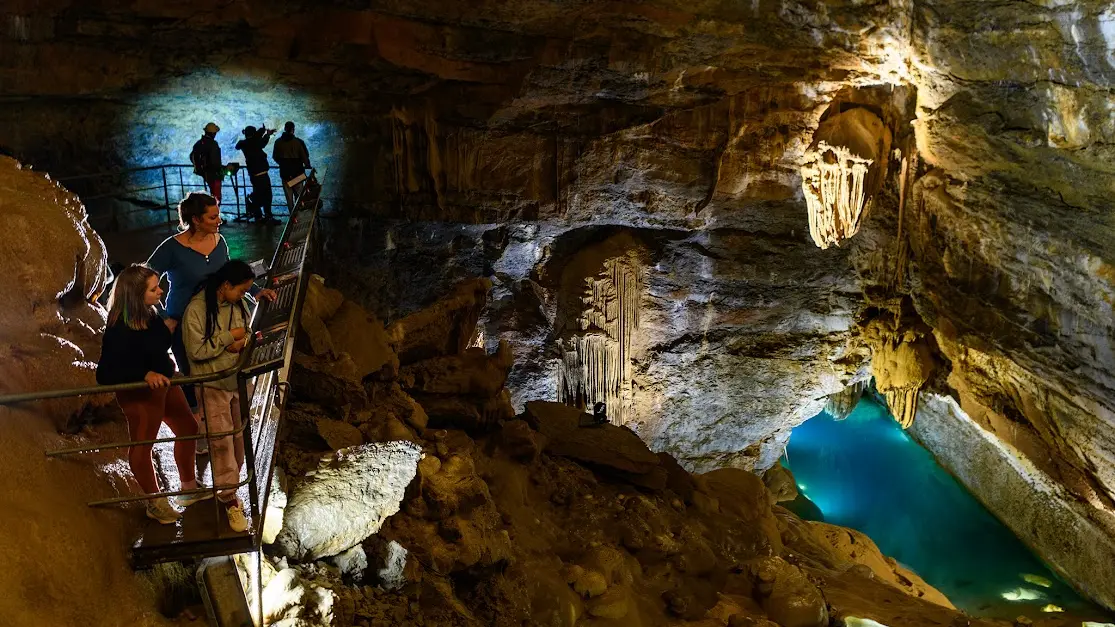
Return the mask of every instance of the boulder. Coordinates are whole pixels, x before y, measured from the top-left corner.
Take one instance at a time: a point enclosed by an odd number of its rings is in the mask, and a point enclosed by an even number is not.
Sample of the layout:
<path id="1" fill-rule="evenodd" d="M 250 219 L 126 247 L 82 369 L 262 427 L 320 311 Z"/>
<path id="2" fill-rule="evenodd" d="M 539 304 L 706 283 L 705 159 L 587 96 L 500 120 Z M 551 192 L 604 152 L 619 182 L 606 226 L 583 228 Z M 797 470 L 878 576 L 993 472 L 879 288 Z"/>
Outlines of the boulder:
<path id="1" fill-rule="evenodd" d="M 488 355 L 480 348 L 470 348 L 461 354 L 438 357 L 425 360 L 403 367 L 399 373 L 400 384 L 408 391 L 448 395 L 470 395 L 486 397 L 496 396 L 504 387 L 513 361 L 510 345 L 502 339 L 496 353 Z"/>
<path id="2" fill-rule="evenodd" d="M 459 283 L 450 295 L 421 310 L 392 323 L 387 330 L 387 334 L 400 362 L 405 365 L 433 357 L 463 353 L 474 337 L 478 320 L 486 304 L 487 294 L 493 285 L 488 279 L 478 278 Z"/>
<path id="3" fill-rule="evenodd" d="M 634 432 L 627 428 L 609 424 L 593 427 L 580 427 L 581 420 L 591 418 L 579 410 L 560 403 L 541 401 L 528 402 L 523 419 L 547 438 L 545 451 L 552 455 L 567 457 L 600 468 L 612 469 L 626 473 L 647 474 L 659 466 L 659 459 Z"/>
<path id="4" fill-rule="evenodd" d="M 418 446 L 411 442 L 396 442 L 368 444 L 339 451 L 323 459 L 316 471 L 311 472 L 289 497 L 284 517 L 284 526 L 276 541 L 280 553 L 298 560 L 310 560 L 337 554 L 357 544 L 379 529 L 385 520 L 398 511 L 406 488 L 415 477 L 417 465 L 423 454 Z"/>
<path id="5" fill-rule="evenodd" d="M 319 275 L 312 275 L 307 282 L 305 297 L 301 312 L 303 316 L 311 316 L 327 322 L 337 311 L 345 301 L 343 294 L 338 290 L 326 287 L 324 278 Z"/>
<path id="6" fill-rule="evenodd" d="M 389 418 L 393 417 L 398 419 L 412 427 L 420 434 L 426 429 L 429 419 L 424 409 L 395 382 L 369 382 L 364 385 L 369 401 L 369 410 L 361 414 L 357 421 L 361 423 L 369 422 L 379 424 L 385 423 Z"/>
<path id="7" fill-rule="evenodd" d="M 358 446 L 364 443 L 364 437 L 358 428 L 345 422 L 326 418 L 319 418 L 316 423 L 318 434 L 324 439 L 331 449 L 336 450 Z"/>
<path id="8" fill-rule="evenodd" d="M 504 390 L 497 395 L 489 397 L 444 395 L 415 393 L 414 398 L 429 417 L 432 426 L 440 428 L 459 428 L 469 430 L 486 430 L 502 422 L 514 418 L 515 414 L 508 391 Z"/>
<path id="9" fill-rule="evenodd" d="M 757 581 L 756 588 L 763 608 L 771 620 L 784 627 L 820 627 L 829 623 L 827 605 L 821 593 L 798 568 L 779 558 L 766 558 L 751 564 L 751 570 Z"/>
<path id="10" fill-rule="evenodd" d="M 291 384 L 300 400 L 317 403 L 325 407 L 338 409 L 347 405 L 366 406 L 367 396 L 356 365 L 348 355 L 343 353 L 335 360 L 296 353 L 293 361 L 291 375 Z"/>
<path id="11" fill-rule="evenodd" d="M 767 487 L 776 503 L 780 503 L 792 501 L 796 499 L 798 495 L 798 491 L 795 478 L 789 469 L 787 469 L 779 462 L 763 474 L 763 482 Z"/>
<path id="12" fill-rule="evenodd" d="M 723 468 L 699 475 L 696 479 L 700 491 L 717 500 L 720 512 L 741 519 L 747 527 L 759 531 L 773 554 L 781 553 L 783 547 L 777 522 L 771 508 L 770 494 L 760 478 L 754 474 L 745 470 L 734 468 Z"/>
<path id="13" fill-rule="evenodd" d="M 365 571 L 368 567 L 368 558 L 362 545 L 358 544 L 333 557 L 328 560 L 339 570 L 341 574 L 346 580 L 358 583 L 363 580 Z"/>
<path id="14" fill-rule="evenodd" d="M 497 449 L 506 454 L 513 459 L 527 463 L 531 463 L 536 459 L 544 447 L 545 437 L 532 429 L 525 420 L 513 420 L 502 424 L 494 439 Z"/>
<path id="15" fill-rule="evenodd" d="M 658 452 L 657 456 L 662 467 L 666 472 L 666 487 L 675 493 L 686 503 L 691 503 L 696 487 L 696 483 L 691 474 L 681 466 L 673 456 L 665 452 Z"/>
<path id="16" fill-rule="evenodd" d="M 368 312 L 352 301 L 345 301 L 338 309 L 327 325 L 334 347 L 350 355 L 361 378 L 376 374 L 385 379 L 393 379 L 399 368 L 399 361 L 389 345 L 387 335 L 382 323 L 376 316 Z"/>

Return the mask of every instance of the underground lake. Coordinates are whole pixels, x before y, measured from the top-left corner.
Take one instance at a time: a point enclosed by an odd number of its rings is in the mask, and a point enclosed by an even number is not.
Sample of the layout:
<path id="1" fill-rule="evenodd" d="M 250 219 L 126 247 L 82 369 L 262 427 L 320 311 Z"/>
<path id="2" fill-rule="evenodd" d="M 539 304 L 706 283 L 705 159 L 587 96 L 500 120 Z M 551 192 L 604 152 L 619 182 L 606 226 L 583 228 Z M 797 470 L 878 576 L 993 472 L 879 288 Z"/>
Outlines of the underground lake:
<path id="1" fill-rule="evenodd" d="M 1069 620 L 1111 622 L 1110 615 L 1082 597 L 1050 571 L 1012 532 L 990 513 L 917 442 L 898 425 L 884 406 L 865 396 L 846 420 L 838 421 L 824 411 L 793 430 L 783 462 L 795 476 L 801 496 L 790 505 L 799 515 L 859 530 L 874 540 L 885 555 L 891 556 L 945 594 L 958 608 L 975 617 L 1011 619 L 1024 615 L 1036 620 L 1058 614 Z"/>

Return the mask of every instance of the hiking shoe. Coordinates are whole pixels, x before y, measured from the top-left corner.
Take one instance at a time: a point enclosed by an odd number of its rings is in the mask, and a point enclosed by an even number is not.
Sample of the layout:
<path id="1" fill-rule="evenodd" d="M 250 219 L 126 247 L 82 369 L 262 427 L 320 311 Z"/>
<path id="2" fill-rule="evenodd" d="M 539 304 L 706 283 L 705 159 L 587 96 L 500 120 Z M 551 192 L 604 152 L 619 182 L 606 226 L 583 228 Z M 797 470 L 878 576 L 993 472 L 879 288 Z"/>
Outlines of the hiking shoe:
<path id="1" fill-rule="evenodd" d="M 170 505 L 169 501 L 165 498 L 160 498 L 147 501 L 146 506 L 146 516 L 162 524 L 174 524 L 181 518 L 181 514 Z"/>
<path id="2" fill-rule="evenodd" d="M 196 503 L 213 498 L 213 492 L 210 490 L 207 491 L 175 496 L 174 498 L 175 502 L 179 507 L 187 508 Z M 204 486 L 199 485 L 198 488 L 203 488 Z"/>
<path id="3" fill-rule="evenodd" d="M 230 527 L 234 532 L 243 532 L 248 530 L 248 523 L 243 512 L 242 505 L 239 501 L 235 501 L 227 505 L 226 512 Z"/>

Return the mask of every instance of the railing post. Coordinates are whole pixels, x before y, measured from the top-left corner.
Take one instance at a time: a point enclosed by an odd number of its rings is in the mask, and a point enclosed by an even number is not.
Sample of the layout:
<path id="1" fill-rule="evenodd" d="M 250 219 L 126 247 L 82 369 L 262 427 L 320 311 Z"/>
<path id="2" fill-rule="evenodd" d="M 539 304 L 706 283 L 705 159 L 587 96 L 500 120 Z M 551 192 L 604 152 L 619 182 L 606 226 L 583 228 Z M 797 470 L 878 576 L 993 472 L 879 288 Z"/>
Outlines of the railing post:
<path id="1" fill-rule="evenodd" d="M 252 440 L 250 405 L 247 389 L 247 379 L 242 376 L 237 376 L 238 393 L 241 419 L 244 427 L 242 435 L 245 455 L 245 466 L 250 469 L 249 474 L 250 479 L 248 487 L 253 524 L 259 525 L 263 515 L 259 510 L 259 502 L 258 493 L 259 477 L 255 469 L 255 453 Z M 261 532 L 262 528 L 254 530 Z"/>
<path id="2" fill-rule="evenodd" d="M 171 224 L 171 217 L 166 170 L 166 166 L 160 167 L 162 178 L 164 193 L 164 205 L 166 213 L 166 221 L 169 229 Z"/>

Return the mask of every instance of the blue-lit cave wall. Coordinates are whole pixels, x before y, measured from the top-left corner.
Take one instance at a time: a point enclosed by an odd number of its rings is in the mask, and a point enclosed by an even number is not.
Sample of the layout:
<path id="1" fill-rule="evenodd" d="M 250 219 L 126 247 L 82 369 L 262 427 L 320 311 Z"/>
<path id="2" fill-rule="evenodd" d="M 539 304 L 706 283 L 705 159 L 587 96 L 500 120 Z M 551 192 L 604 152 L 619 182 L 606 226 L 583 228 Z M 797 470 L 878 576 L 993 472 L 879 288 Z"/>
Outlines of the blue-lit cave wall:
<path id="1" fill-rule="evenodd" d="M 235 149 L 236 142 L 243 138 L 242 129 L 249 125 L 281 129 L 286 120 L 295 121 L 297 135 L 306 142 L 313 164 L 320 172 L 337 170 L 342 156 L 342 142 L 338 126 L 332 122 L 318 98 L 295 90 L 267 77 L 249 73 L 205 71 L 168 80 L 139 96 L 129 115 L 122 120 L 125 141 L 120 150 L 125 162 L 137 167 L 168 163 L 187 164 L 192 145 L 202 134 L 202 128 L 209 122 L 215 122 L 222 129 L 217 136 L 225 161 L 243 162 L 242 154 Z"/>

